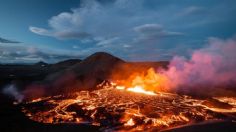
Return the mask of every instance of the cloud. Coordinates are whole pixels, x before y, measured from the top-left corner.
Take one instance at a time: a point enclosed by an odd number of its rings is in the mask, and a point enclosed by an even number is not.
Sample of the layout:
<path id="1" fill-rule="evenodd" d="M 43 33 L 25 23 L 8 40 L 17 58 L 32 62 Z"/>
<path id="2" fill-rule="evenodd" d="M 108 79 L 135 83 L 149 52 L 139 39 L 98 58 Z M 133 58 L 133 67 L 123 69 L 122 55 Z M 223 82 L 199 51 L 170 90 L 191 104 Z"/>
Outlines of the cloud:
<path id="1" fill-rule="evenodd" d="M 85 30 L 83 30 L 83 24 L 82 24 L 84 20 L 83 19 L 84 15 L 85 15 L 91 11 L 89 11 L 90 6 L 87 4 L 83 7 L 75 9 L 71 9 L 71 12 L 63 12 L 55 16 L 51 17 L 52 18 L 48 20 L 48 24 L 50 28 L 51 29 L 48 29 L 32 26 L 29 27 L 29 30 L 32 32 L 40 35 L 54 37 L 58 39 L 86 39 L 90 37 L 92 35 Z M 97 5 L 97 3 L 98 2 L 94 1 L 89 4 Z M 91 6 L 91 8 L 96 8 L 93 6 Z M 83 3 L 87 3 L 89 2 L 85 2 Z M 93 10 L 92 13 L 94 12 Z"/>
<path id="2" fill-rule="evenodd" d="M 142 57 L 138 57 L 141 58 L 147 58 L 149 57 L 153 59 L 155 57 L 153 56 L 158 56 L 159 59 L 160 55 L 156 55 L 154 55 L 158 53 L 159 54 L 159 52 L 156 52 L 156 49 L 159 49 L 163 47 L 162 45 L 166 45 L 168 44 L 164 41 L 167 40 L 171 40 L 185 36 L 184 35 L 184 33 L 178 32 L 170 31 L 164 28 L 162 25 L 158 24 L 145 24 L 134 27 L 133 29 L 137 34 L 137 36 L 128 44 L 135 46 L 135 54 L 140 54 Z M 173 43 L 169 45 L 172 46 L 170 45 L 174 46 L 178 44 L 177 43 Z M 142 53 L 147 53 L 147 52 L 150 53 L 145 55 Z M 168 48 L 166 48 L 166 51 L 168 51 Z M 166 59 L 166 57 L 163 57 L 163 59 Z M 148 56 L 146 57 L 143 56 Z M 174 50 L 174 47 L 173 48 Z"/>
<path id="3" fill-rule="evenodd" d="M 118 40 L 120 39 L 117 37 L 113 37 L 115 38 L 103 39 L 105 40 L 101 40 L 96 44 L 99 46 L 109 45 L 114 43 Z"/>
<path id="4" fill-rule="evenodd" d="M 206 9 L 204 7 L 196 6 L 189 6 L 185 8 L 181 11 L 181 12 L 176 15 L 181 16 L 186 16 L 195 14 L 196 16 L 196 14 L 205 13 L 203 11 Z"/>
<path id="5" fill-rule="evenodd" d="M 48 30 L 41 28 L 30 26 L 29 29 L 31 32 L 41 35 L 48 36 L 52 36 L 50 32 Z"/>
<path id="6" fill-rule="evenodd" d="M 52 17 L 48 20 L 48 24 L 49 28 L 47 29 L 39 27 L 31 26 L 29 28 L 30 31 L 37 34 L 47 36 L 54 37 L 58 39 L 78 39 L 82 41 L 86 39 L 94 40 L 99 43 L 101 42 L 96 40 L 96 38 L 101 38 L 110 39 L 118 36 L 124 39 L 128 33 L 134 26 L 133 19 L 131 18 L 138 16 L 139 13 L 133 10 L 142 8 L 142 0 L 138 1 L 130 0 L 131 1 L 123 0 L 117 0 L 108 4 L 103 4 L 94 0 L 89 1 L 82 1 L 81 6 L 73 9 L 69 12 L 62 12 L 57 15 Z M 132 22 L 130 23 L 126 23 L 128 18 Z"/>
<path id="7" fill-rule="evenodd" d="M 37 34 L 47 36 L 54 37 L 58 39 L 78 39 L 82 42 L 85 40 L 91 40 L 98 45 L 111 44 L 107 42 L 113 40 L 113 44 L 115 44 L 113 39 L 119 37 L 120 41 L 116 42 L 132 41 L 132 38 L 130 39 L 127 37 L 136 37 L 130 34 L 135 34 L 133 28 L 136 27 L 135 30 L 147 36 L 158 37 L 163 37 L 176 36 L 181 35 L 181 33 L 168 31 L 163 29 L 163 27 L 156 24 L 149 24 L 143 20 L 147 19 L 148 23 L 153 21 L 147 14 L 153 15 L 156 14 L 155 11 L 150 10 L 144 6 L 144 0 L 135 1 L 137 0 L 116 0 L 107 4 L 102 3 L 95 0 L 89 1 L 82 1 L 80 7 L 72 9 L 70 12 L 62 12 L 55 16 L 51 17 L 48 21 L 49 29 L 42 28 L 33 26 L 29 27 L 29 30 Z M 100 41 L 96 41 L 96 38 L 104 38 Z M 140 23 L 141 23 L 139 28 L 136 23 Z"/>
<path id="8" fill-rule="evenodd" d="M 224 37 L 232 34 L 234 30 L 232 26 L 236 19 L 232 18 L 232 16 L 235 11 L 235 2 L 225 2 L 219 1 L 206 3 L 206 2 L 190 2 L 183 1 L 175 3 L 169 1 L 143 0 L 115 0 L 107 2 L 102 0 L 82 0 L 79 7 L 71 9 L 70 11 L 59 13 L 47 20 L 47 26 L 43 27 L 38 27 L 35 25 L 29 27 L 30 31 L 39 35 L 53 37 L 59 39 L 77 40 L 76 44 L 79 48 L 75 47 L 80 53 L 89 54 L 98 51 L 108 51 L 112 54 L 123 57 L 126 59 L 135 60 L 139 57 L 134 57 L 137 55 L 141 58 L 149 59 L 148 58 L 156 59 L 154 58 L 162 59 L 160 56 L 164 56 L 164 59 L 171 58 L 172 50 L 174 53 L 187 54 L 179 51 L 186 51 L 198 48 L 204 45 L 202 42 L 210 35 L 213 35 L 219 37 Z M 156 49 L 164 49 L 166 51 L 171 53 L 161 52 L 166 55 L 154 55 L 161 53 L 156 51 Z M 183 49 L 176 49 L 176 47 L 180 47 Z M 148 55 L 144 53 L 151 53 Z M 194 41 L 197 43 L 192 43 Z"/>
<path id="9" fill-rule="evenodd" d="M 62 31 L 64 32 L 59 32 L 55 33 L 55 37 L 65 39 L 83 39 L 91 37 L 89 36 L 91 35 L 85 32 L 78 32 L 66 31 Z"/>
<path id="10" fill-rule="evenodd" d="M 39 48 L 31 46 L 25 45 L 9 45 L 3 44 L 1 45 L 0 46 L 0 63 L 34 63 L 40 61 L 50 62 L 50 63 L 68 59 L 75 58 L 80 58 L 81 56 L 81 55 L 75 52 L 69 51 L 71 52 L 66 51 L 56 50 L 51 50 L 44 48 Z"/>
<path id="11" fill-rule="evenodd" d="M 85 32 L 83 32 L 69 31 L 71 30 L 65 31 L 67 30 L 59 31 L 56 32 L 50 31 L 42 28 L 32 27 L 33 26 L 29 27 L 29 30 L 32 32 L 40 35 L 54 37 L 60 39 L 83 39 L 91 37 L 89 36 L 91 35 Z"/>
<path id="12" fill-rule="evenodd" d="M 80 48 L 76 45 L 73 45 L 72 47 L 73 49 L 77 49 Z"/>
<path id="13" fill-rule="evenodd" d="M 162 30 L 162 26 L 158 24 L 145 24 L 134 28 L 135 31 L 141 33 L 153 33 L 154 31 L 154 33 L 158 31 Z"/>
<path id="14" fill-rule="evenodd" d="M 0 36 L 0 43 L 20 43 L 20 42 L 7 39 L 1 38 Z"/>
<path id="15" fill-rule="evenodd" d="M 133 46 L 126 44 L 124 44 L 123 47 L 126 48 L 131 48 Z"/>
<path id="16" fill-rule="evenodd" d="M 143 24 L 145 25 L 141 25 L 134 28 L 134 32 L 135 31 L 139 33 L 144 36 L 148 37 L 152 37 L 159 38 L 164 37 L 179 36 L 183 35 L 183 33 L 177 32 L 168 31 L 164 29 L 163 28 L 161 25 L 157 24 Z"/>

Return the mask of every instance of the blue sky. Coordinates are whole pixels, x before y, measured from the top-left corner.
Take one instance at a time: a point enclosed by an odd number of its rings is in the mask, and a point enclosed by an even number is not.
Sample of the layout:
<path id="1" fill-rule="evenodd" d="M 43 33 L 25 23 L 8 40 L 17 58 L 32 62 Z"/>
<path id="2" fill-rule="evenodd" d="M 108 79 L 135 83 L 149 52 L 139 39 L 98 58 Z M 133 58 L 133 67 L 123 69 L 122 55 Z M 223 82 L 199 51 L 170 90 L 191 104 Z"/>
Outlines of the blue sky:
<path id="1" fill-rule="evenodd" d="M 174 55 L 187 56 L 194 50 L 202 47 L 206 45 L 209 38 L 215 37 L 222 39 L 230 38 L 234 36 L 236 32 L 236 19 L 235 15 L 236 9 L 236 0 L 228 0 L 224 1 L 220 0 L 150 0 L 58 0 L 1 0 L 0 9 L 0 38 L 10 41 L 8 42 L 0 40 L 0 63 L 29 63 L 41 60 L 48 62 L 53 62 L 73 58 L 83 58 L 95 52 L 102 51 L 108 52 L 125 60 L 134 61 L 149 61 L 170 60 Z"/>

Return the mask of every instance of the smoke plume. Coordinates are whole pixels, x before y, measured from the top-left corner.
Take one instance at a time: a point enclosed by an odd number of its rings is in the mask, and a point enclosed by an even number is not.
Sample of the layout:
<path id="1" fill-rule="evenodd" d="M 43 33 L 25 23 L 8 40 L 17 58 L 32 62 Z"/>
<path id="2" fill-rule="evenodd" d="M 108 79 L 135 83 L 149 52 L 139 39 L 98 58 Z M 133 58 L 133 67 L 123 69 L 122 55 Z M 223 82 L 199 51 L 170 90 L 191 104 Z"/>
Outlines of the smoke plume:
<path id="1" fill-rule="evenodd" d="M 177 88 L 185 86 L 186 87 L 194 87 L 198 86 L 211 87 L 226 86 L 236 84 L 236 40 L 234 39 L 223 40 L 214 38 L 211 38 L 208 45 L 202 49 L 196 50 L 191 55 L 190 59 L 186 59 L 186 58 L 178 56 L 174 57 L 170 62 L 168 70 L 164 71 L 164 73 L 169 79 L 171 83 L 170 84 L 172 88 Z"/>
<path id="2" fill-rule="evenodd" d="M 8 85 L 4 87 L 2 92 L 7 95 L 11 96 L 12 97 L 19 103 L 23 101 L 24 97 L 25 96 L 21 94 L 18 90 L 15 85 L 11 84 L 9 85 Z"/>

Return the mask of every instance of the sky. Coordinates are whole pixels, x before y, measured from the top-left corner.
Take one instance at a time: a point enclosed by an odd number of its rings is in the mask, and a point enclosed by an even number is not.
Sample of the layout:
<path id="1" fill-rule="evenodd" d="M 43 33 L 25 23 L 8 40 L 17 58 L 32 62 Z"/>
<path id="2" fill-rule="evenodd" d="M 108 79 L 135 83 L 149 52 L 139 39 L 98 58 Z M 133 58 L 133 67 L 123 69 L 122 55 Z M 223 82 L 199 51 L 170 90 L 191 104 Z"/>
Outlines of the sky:
<path id="1" fill-rule="evenodd" d="M 235 14 L 236 10 L 236 0 L 155 0 L 20 0 L 1 0 L 0 9 L 0 63 L 32 63 L 40 61 L 51 63 L 73 58 L 82 59 L 96 52 L 107 52 L 128 61 L 154 61 L 169 60 L 174 56 L 178 55 L 187 57 L 195 50 L 205 46 L 211 38 L 217 38 L 222 39 L 235 38 L 236 30 L 236 18 Z"/>

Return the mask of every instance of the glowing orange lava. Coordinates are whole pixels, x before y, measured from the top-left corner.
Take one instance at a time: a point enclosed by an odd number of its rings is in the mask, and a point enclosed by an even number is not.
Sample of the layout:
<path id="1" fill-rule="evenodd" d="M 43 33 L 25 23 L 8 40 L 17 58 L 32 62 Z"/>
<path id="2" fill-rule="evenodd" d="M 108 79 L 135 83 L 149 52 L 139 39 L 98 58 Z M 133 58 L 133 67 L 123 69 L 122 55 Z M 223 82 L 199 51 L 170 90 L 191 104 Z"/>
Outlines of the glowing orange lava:
<path id="1" fill-rule="evenodd" d="M 127 87 L 127 91 L 132 91 L 133 92 L 146 94 L 151 95 L 157 95 L 152 91 L 148 91 L 144 90 L 141 86 L 134 86 L 136 87 L 128 88 Z"/>
<path id="2" fill-rule="evenodd" d="M 144 88 L 140 86 L 130 87 L 126 89 L 125 88 L 124 86 L 118 86 L 115 88 L 122 90 L 126 90 L 132 92 L 145 94 L 150 95 L 158 95 L 152 91 L 148 91 L 144 89 Z"/>
<path id="3" fill-rule="evenodd" d="M 161 91 L 163 92 L 168 90 L 169 88 L 169 81 L 167 77 L 161 74 L 154 72 L 156 71 L 152 68 L 149 68 L 146 72 L 142 72 L 131 75 L 127 80 L 119 81 L 118 85 L 116 82 L 112 82 L 112 85 L 116 87 L 116 89 L 129 91 L 132 92 L 145 94 L 150 95 L 156 95 L 156 92 L 160 92 Z"/>
<path id="4" fill-rule="evenodd" d="M 134 126 L 135 124 L 132 118 L 131 119 L 127 121 L 124 125 L 125 126 Z"/>
<path id="5" fill-rule="evenodd" d="M 33 100 L 22 105 L 22 111 L 31 119 L 38 122 L 49 123 L 75 123 L 93 125 L 99 126 L 103 129 L 111 129 L 133 131 L 139 130 L 140 131 L 151 129 L 161 130 L 167 128 L 210 120 L 226 120 L 233 119 L 235 113 L 236 103 L 236 99 L 232 98 L 221 97 L 207 100 L 193 98 L 190 96 L 185 96 L 176 94 L 160 92 L 154 93 L 146 91 L 140 87 L 132 88 L 142 92 L 128 91 L 128 88 L 121 86 L 117 87 L 113 85 L 104 85 L 102 89 L 91 91 L 82 91 L 74 94 L 76 96 L 54 96 Z M 230 107 L 225 107 L 227 103 Z"/>

